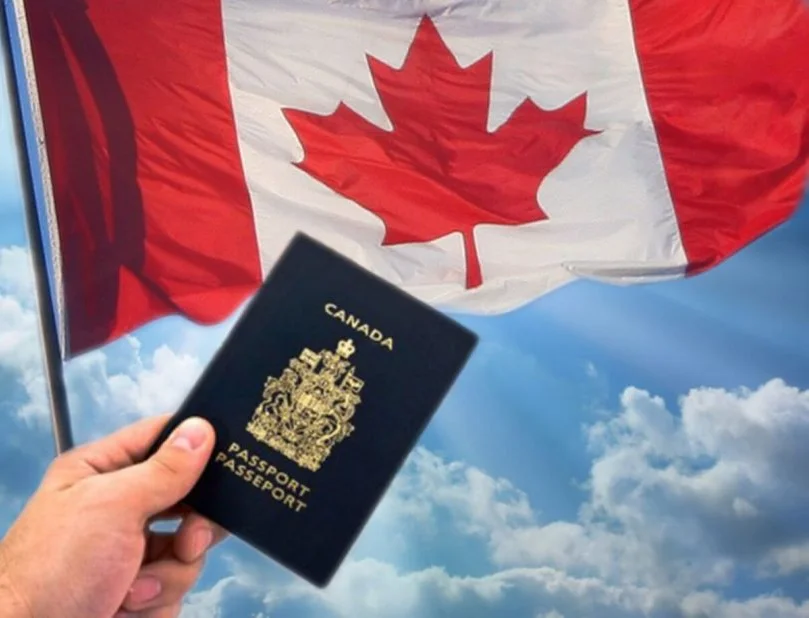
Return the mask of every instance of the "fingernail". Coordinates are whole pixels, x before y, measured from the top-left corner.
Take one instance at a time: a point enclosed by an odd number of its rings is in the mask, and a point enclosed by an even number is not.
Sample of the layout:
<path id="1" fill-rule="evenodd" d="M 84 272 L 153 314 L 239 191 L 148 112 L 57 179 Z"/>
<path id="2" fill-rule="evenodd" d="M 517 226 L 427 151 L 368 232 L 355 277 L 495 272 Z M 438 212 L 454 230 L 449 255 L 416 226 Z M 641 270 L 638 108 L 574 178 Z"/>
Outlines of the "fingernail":
<path id="1" fill-rule="evenodd" d="M 211 544 L 213 540 L 213 531 L 209 528 L 202 528 L 194 533 L 193 550 L 195 558 L 199 558 L 208 548 Z"/>
<path id="2" fill-rule="evenodd" d="M 206 440 L 208 433 L 208 429 L 205 422 L 201 419 L 197 418 L 190 418 L 181 423 L 175 431 L 171 441 L 172 445 L 185 450 L 192 451 L 200 447 Z"/>
<path id="3" fill-rule="evenodd" d="M 129 591 L 128 598 L 129 602 L 133 605 L 140 605 L 148 602 L 154 599 L 160 594 L 162 587 L 160 581 L 153 577 L 144 577 L 135 581 Z"/>

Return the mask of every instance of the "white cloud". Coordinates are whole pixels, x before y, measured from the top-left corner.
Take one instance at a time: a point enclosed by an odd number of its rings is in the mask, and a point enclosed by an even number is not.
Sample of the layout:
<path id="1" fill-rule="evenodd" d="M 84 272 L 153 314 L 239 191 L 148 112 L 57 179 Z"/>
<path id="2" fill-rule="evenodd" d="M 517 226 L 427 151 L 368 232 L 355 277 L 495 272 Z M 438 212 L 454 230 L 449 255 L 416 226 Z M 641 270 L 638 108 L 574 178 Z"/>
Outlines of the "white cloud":
<path id="1" fill-rule="evenodd" d="M 233 576 L 223 578 L 208 590 L 202 593 L 194 593 L 188 596 L 185 602 L 182 613 L 183 618 L 222 618 L 221 606 L 223 605 L 230 588 L 234 586 L 238 586 L 237 578 Z"/>
<path id="2" fill-rule="evenodd" d="M 782 547 L 777 547 L 768 552 L 761 565 L 761 572 L 765 574 L 776 575 L 787 575 L 798 572 L 809 572 L 809 540 L 804 542 Z"/>
<path id="3" fill-rule="evenodd" d="M 622 396 L 623 412 L 612 420 L 594 425 L 590 432 L 591 444 L 598 455 L 592 468 L 589 518 L 594 522 L 603 519 L 651 547 L 659 558 L 657 571 L 666 579 L 686 570 L 695 584 L 720 581 L 730 576 L 730 563 L 759 564 L 771 552 L 809 538 L 809 523 L 790 514 L 809 510 L 809 478 L 804 472 L 809 461 L 805 446 L 809 438 L 809 393 L 787 385 L 781 380 L 773 380 L 754 391 L 745 388 L 733 393 L 718 389 L 694 389 L 680 400 L 681 415 L 672 415 L 661 400 L 639 389 L 627 389 Z"/>
<path id="4" fill-rule="evenodd" d="M 684 618 L 809 618 L 809 602 L 797 603 L 790 599 L 774 595 L 758 597 L 747 601 L 730 601 L 724 600 L 717 594 L 713 592 L 702 592 L 692 594 L 685 598 L 682 604 Z"/>
<path id="5" fill-rule="evenodd" d="M 546 567 L 508 569 L 481 576 L 450 575 L 443 567 L 432 567 L 406 573 L 389 563 L 373 559 L 350 559 L 343 566 L 327 589 L 319 590 L 297 579 L 284 585 L 272 580 L 262 582 L 242 574 L 227 580 L 232 584 L 224 592 L 216 587 L 194 594 L 188 605 L 196 611 L 203 606 L 209 613 L 233 604 L 237 596 L 256 598 L 260 591 L 265 591 L 262 608 L 270 615 L 352 618 L 427 618 L 451 616 L 485 618 L 499 618 L 503 616 L 537 615 L 538 608 L 552 617 L 554 611 L 563 616 L 588 616 L 594 607 L 602 618 L 629 618 L 643 616 L 654 602 L 647 590 L 610 586 L 597 579 L 572 577 L 559 570 Z M 222 618 L 244 614 L 222 612 Z M 213 612 L 201 616 L 219 616 Z M 251 605 L 254 613 L 257 606 Z"/>
<path id="6" fill-rule="evenodd" d="M 765 577 L 809 571 L 809 523 L 799 516 L 790 522 L 790 513 L 807 513 L 809 497 L 802 474 L 803 451 L 797 447 L 809 429 L 809 394 L 775 379 L 755 390 L 694 389 L 679 400 L 680 413 L 672 413 L 663 400 L 635 387 L 624 390 L 618 414 L 589 426 L 586 436 L 594 455 L 586 498 L 577 521 L 543 521 L 525 493 L 504 479 L 497 479 L 466 463 L 446 460 L 420 447 L 412 454 L 364 535 L 376 535 L 376 529 L 395 529 L 404 519 L 440 538 L 476 538 L 490 559 L 490 574 L 470 576 L 433 566 L 404 570 L 378 558 L 351 556 L 325 591 L 319 591 L 297 580 L 284 586 L 273 580 L 274 593 L 264 603 L 268 611 L 292 601 L 319 603 L 320 613 L 284 611 L 295 616 L 321 615 L 358 618 L 527 615 L 548 618 L 563 616 L 702 618 L 809 618 L 809 606 L 778 593 L 734 600 L 726 596 L 740 568 Z M 261 583 L 241 581 L 244 586 L 261 589 Z"/>
<path id="7" fill-rule="evenodd" d="M 141 342 L 135 336 L 129 336 L 104 348 L 85 353 L 64 366 L 74 424 L 87 428 L 91 438 L 104 433 L 113 427 L 133 420 L 137 417 L 175 410 L 201 372 L 204 364 L 196 355 L 161 345 L 149 354 L 143 354 Z M 19 247 L 0 247 L 0 367 L 12 374 L 28 396 L 16 409 L 17 416 L 29 424 L 49 429 L 49 406 L 46 394 L 39 342 L 32 271 L 28 251 Z"/>
<path id="8" fill-rule="evenodd" d="M 32 272 L 27 251 L 19 247 L 0 247 L 0 368 L 17 376 L 17 383 L 24 388 L 28 398 L 27 402 L 18 409 L 17 414 L 29 421 L 46 419 L 46 401 L 42 371 L 32 278 Z"/>
<path id="9" fill-rule="evenodd" d="M 587 486 L 590 492 L 577 522 L 487 526 L 492 561 L 501 565 L 551 565 L 571 573 L 597 576 L 605 581 L 644 586 L 680 595 L 698 586 L 731 582 L 738 567 L 763 568 L 774 564 L 780 574 L 809 570 L 809 555 L 801 544 L 809 540 L 809 522 L 793 514 L 809 511 L 809 478 L 804 473 L 807 462 L 805 445 L 809 440 L 809 394 L 774 380 L 753 391 L 728 392 L 715 389 L 695 389 L 680 400 L 681 415 L 672 414 L 661 399 L 631 387 L 622 394 L 620 414 L 589 427 L 588 437 L 595 456 Z M 475 517 L 473 505 L 467 505 L 459 517 Z"/>
<path id="10" fill-rule="evenodd" d="M 533 521 L 534 515 L 526 495 L 504 479 L 495 479 L 478 469 L 459 462 L 446 463 L 438 456 L 423 448 L 417 448 L 409 459 L 407 473 L 396 479 L 395 491 L 391 497 L 409 515 L 419 513 L 422 518 L 436 508 L 444 508 L 451 511 L 459 528 L 465 533 L 487 536 L 493 532 L 512 529 Z"/>
<path id="11" fill-rule="evenodd" d="M 34 298 L 34 286 L 33 275 L 30 257 L 28 251 L 22 247 L 12 246 L 10 247 L 0 247 L 0 290 L 15 297 L 21 302 L 28 304 L 32 303 Z"/>
<path id="12" fill-rule="evenodd" d="M 181 403 L 182 398 L 193 385 L 202 370 L 202 365 L 199 359 L 188 354 L 178 353 L 163 344 L 155 350 L 148 364 L 144 364 L 138 353 L 136 367 L 128 373 L 117 374 L 109 377 L 110 392 L 115 401 L 129 401 L 136 412 L 146 415 L 172 411 Z M 134 344 L 136 340 L 130 338 Z"/>
<path id="13" fill-rule="evenodd" d="M 176 351 L 163 344 L 144 358 L 141 342 L 135 337 L 129 335 L 115 345 L 116 364 L 124 366 L 116 372 L 110 369 L 110 352 L 97 350 L 81 356 L 71 361 L 68 370 L 68 380 L 79 412 L 99 408 L 112 411 L 124 420 L 133 420 L 138 417 L 174 411 L 201 373 L 203 366 L 199 358 L 190 354 Z"/>

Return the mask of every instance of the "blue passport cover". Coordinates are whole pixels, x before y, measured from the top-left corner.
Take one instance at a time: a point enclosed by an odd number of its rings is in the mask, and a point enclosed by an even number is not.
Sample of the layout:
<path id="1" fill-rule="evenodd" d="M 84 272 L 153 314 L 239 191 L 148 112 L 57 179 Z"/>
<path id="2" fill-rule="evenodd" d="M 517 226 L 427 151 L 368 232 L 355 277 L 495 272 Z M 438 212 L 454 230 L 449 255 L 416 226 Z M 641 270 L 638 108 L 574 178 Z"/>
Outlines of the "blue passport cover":
<path id="1" fill-rule="evenodd" d="M 209 420 L 218 432 L 215 449 L 202 477 L 183 502 L 319 588 L 327 585 L 476 345 L 477 335 L 308 236 L 299 234 L 294 237 L 183 404 L 154 444 L 153 451 L 185 417 L 201 416 Z"/>

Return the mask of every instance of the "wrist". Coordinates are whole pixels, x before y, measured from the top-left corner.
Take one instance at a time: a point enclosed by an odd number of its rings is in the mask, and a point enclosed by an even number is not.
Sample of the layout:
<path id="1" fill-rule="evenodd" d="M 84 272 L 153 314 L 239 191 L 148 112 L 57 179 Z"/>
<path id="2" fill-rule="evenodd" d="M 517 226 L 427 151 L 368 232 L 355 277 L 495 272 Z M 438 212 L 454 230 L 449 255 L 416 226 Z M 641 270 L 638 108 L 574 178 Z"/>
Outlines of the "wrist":
<path id="1" fill-rule="evenodd" d="M 14 582 L 10 567 L 4 551 L 3 545 L 0 541 L 0 618 L 34 618 L 29 603 Z"/>

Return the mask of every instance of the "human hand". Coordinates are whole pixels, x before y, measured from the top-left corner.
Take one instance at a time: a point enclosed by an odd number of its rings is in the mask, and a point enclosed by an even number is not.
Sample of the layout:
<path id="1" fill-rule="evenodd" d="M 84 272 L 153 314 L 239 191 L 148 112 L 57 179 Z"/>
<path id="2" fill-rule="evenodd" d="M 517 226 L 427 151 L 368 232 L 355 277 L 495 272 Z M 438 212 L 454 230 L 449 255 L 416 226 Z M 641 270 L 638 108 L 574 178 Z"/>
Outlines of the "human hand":
<path id="1" fill-rule="evenodd" d="M 179 614 L 183 597 L 199 576 L 207 549 L 224 537 L 224 531 L 198 515 L 176 506 L 187 494 L 199 478 L 211 454 L 215 439 L 213 427 L 202 419 L 190 419 L 181 424 L 151 458 L 141 461 L 169 418 L 164 416 L 142 420 L 94 443 L 75 448 L 54 460 L 32 498 L 0 543 L 0 618 L 173 618 Z M 183 517 L 181 527 L 173 534 L 149 532 L 149 525 L 156 520 Z"/>

